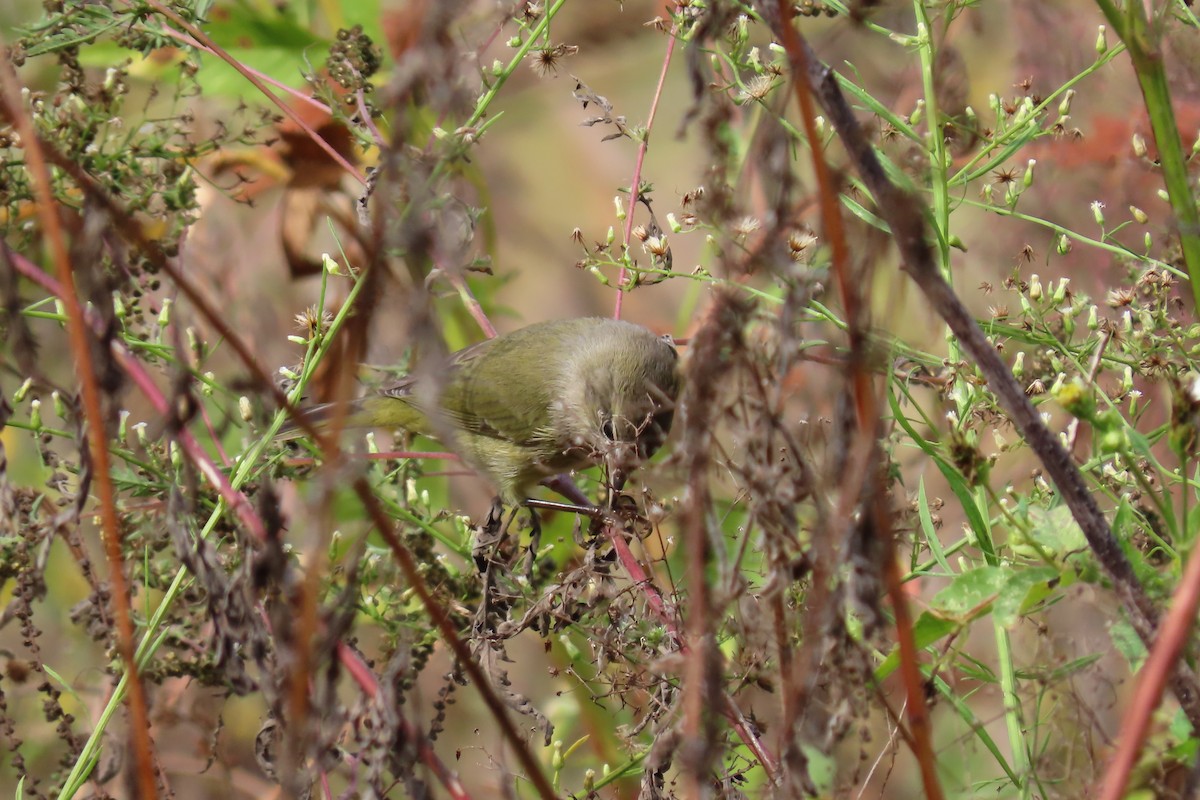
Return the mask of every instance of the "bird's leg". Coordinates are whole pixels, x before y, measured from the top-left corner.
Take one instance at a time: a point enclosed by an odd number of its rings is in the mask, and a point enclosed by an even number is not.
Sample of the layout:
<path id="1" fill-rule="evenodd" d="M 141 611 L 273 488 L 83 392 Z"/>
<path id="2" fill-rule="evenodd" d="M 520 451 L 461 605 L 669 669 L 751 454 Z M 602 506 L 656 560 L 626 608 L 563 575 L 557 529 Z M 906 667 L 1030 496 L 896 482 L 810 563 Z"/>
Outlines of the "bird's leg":
<path id="1" fill-rule="evenodd" d="M 579 488 L 567 474 L 559 474 L 541 480 L 541 484 L 569 500 L 569 503 L 529 499 L 525 501 L 525 505 L 531 509 L 536 508 L 559 511 L 587 516 L 593 519 L 603 515 L 603 509 L 595 505 Z"/>
<path id="2" fill-rule="evenodd" d="M 546 478 L 541 481 L 541 485 L 545 486 L 573 503 L 578 507 L 593 508 L 591 501 L 567 474 L 558 474 Z"/>

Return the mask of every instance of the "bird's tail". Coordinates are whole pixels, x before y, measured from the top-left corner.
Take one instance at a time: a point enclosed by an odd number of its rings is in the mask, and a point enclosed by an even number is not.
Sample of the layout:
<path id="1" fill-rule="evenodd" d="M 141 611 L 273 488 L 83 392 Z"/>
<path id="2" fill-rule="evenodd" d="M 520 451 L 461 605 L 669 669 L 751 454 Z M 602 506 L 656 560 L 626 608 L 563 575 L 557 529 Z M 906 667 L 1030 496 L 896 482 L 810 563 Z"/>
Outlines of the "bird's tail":
<path id="1" fill-rule="evenodd" d="M 341 428 L 363 428 L 374 427 L 404 429 L 416 434 L 429 434 L 429 425 L 425 416 L 408 397 L 374 394 L 350 401 L 317 405 L 302 409 L 303 418 L 319 429 L 327 428 L 342 414 Z M 286 441 L 305 436 L 305 430 L 294 420 L 288 419 L 275 438 Z"/>
<path id="2" fill-rule="evenodd" d="M 351 428 L 367 426 L 371 424 L 369 419 L 365 419 L 364 399 L 350 401 L 323 404 L 302 408 L 300 413 L 304 420 L 318 429 L 325 429 L 330 426 L 338 415 L 342 415 L 342 426 Z M 289 418 L 280 429 L 275 438 L 279 441 L 289 441 L 301 438 L 306 435 L 305 429 L 294 419 Z"/>

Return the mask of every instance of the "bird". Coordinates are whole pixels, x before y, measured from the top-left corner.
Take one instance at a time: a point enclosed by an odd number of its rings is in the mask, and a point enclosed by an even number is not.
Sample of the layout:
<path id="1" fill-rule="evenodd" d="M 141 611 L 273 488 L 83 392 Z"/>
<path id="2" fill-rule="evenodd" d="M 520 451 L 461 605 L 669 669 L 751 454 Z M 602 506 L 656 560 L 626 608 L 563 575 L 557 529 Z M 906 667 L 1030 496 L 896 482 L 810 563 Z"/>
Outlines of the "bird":
<path id="1" fill-rule="evenodd" d="M 343 423 L 348 427 L 396 428 L 444 441 L 496 486 L 497 494 L 488 523 L 498 520 L 498 507 L 527 505 L 532 489 L 545 478 L 601 464 L 608 469 L 610 485 L 619 492 L 630 471 L 660 448 L 670 431 L 681 386 L 678 354 L 672 340 L 633 323 L 609 318 L 591 317 L 540 322 L 472 345 L 447 357 L 435 379 L 426 370 L 404 377 L 346 405 Z M 308 420 L 318 425 L 334 417 L 337 404 L 323 404 L 303 411 Z M 283 439 L 300 435 L 294 427 L 281 433 Z M 538 526 L 536 514 L 531 510 L 533 525 Z"/>

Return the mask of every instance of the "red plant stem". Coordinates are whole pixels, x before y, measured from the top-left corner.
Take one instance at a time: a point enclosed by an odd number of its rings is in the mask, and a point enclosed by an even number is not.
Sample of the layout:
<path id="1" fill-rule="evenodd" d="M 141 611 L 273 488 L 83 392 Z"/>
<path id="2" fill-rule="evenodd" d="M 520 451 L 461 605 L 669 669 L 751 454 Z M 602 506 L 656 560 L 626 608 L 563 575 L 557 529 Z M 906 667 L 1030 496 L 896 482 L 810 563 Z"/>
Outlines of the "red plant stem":
<path id="1" fill-rule="evenodd" d="M 176 434 L 185 454 L 216 489 L 229 506 L 236 511 L 241 521 L 259 542 L 266 539 L 265 526 L 248 499 L 231 485 L 222 471 L 216 467 L 189 429 L 183 428 Z M 401 724 L 407 740 L 417 742 L 418 754 L 455 800 L 469 800 L 470 796 L 457 778 L 436 755 L 430 742 L 411 722 L 402 718 Z M 112 351 L 118 364 L 158 412 L 164 414 L 169 411 L 169 404 L 140 361 L 118 340 L 113 340 Z M 355 651 L 343 643 L 338 643 L 338 657 L 349 674 L 368 696 L 374 697 L 379 690 L 374 676 Z M 10 252 L 8 256 L 19 273 L 62 300 L 64 292 L 60 284 L 18 253 Z M 458 459 L 455 453 L 404 453 L 374 454 L 367 457 L 416 457 Z M 95 330 L 101 321 L 92 308 L 86 308 L 85 317 Z"/>
<path id="2" fill-rule="evenodd" d="M 639 189 L 644 161 L 653 124 L 676 42 L 677 26 L 673 25 L 668 35 L 668 41 L 658 82 L 652 100 L 642 140 L 639 144 L 631 183 L 630 198 L 624 230 L 625 260 L 629 260 L 635 210 L 639 199 Z M 614 310 L 614 318 L 621 319 L 625 284 L 628 278 L 628 269 L 623 264 L 618 275 L 617 286 L 618 290 Z M 680 10 L 676 4 L 676 13 Z M 670 4 L 664 2 L 664 7 Z"/>
<path id="3" fill-rule="evenodd" d="M 366 185 L 366 181 L 360 170 L 352 165 L 326 141 L 291 108 L 280 100 L 257 76 L 213 41 L 202 31 L 156 0 L 144 0 L 155 11 L 171 20 L 218 57 L 225 61 L 238 72 L 313 140 L 336 163 L 361 184 Z M 129 0 L 125 0 L 127 6 L 133 9 L 133 5 Z"/>
<path id="4" fill-rule="evenodd" d="M 400 716 L 400 724 L 406 741 L 415 741 L 421 759 L 431 770 L 443 786 L 455 800 L 469 800 L 470 796 L 459 779 L 441 760 L 436 754 L 428 738 L 405 717 Z M 337 644 L 339 659 L 350 675 L 368 697 L 375 698 L 379 691 L 378 683 L 374 675 L 361 659 L 357 652 L 343 642 Z"/>
<path id="5" fill-rule="evenodd" d="M 630 549 L 627 542 L 615 525 L 607 524 L 604 529 L 619 560 L 630 579 L 641 588 L 651 610 L 669 632 L 673 641 L 678 642 L 681 655 L 688 656 L 691 650 L 681 638 L 673 611 L 667 607 L 666 602 Z M 726 695 L 724 707 L 721 711 L 742 740 L 759 761 L 772 784 L 778 782 L 778 763 L 750 725 L 732 698 Z"/>
<path id="6" fill-rule="evenodd" d="M 1136 677 L 1134 695 L 1127 708 L 1122 722 L 1117 750 L 1106 770 L 1099 800 L 1119 800 L 1125 796 L 1128 781 L 1146 738 L 1153 714 L 1161 701 L 1165 686 L 1171 677 L 1181 653 L 1188 641 L 1200 604 L 1200 553 L 1193 551 L 1179 585 L 1172 598 L 1167 614 L 1160 624 L 1157 636 L 1146 660 Z"/>
<path id="7" fill-rule="evenodd" d="M 251 75 L 283 92 L 288 94 L 298 101 L 306 103 L 327 114 L 331 114 L 332 110 L 325 103 L 249 66 L 243 65 L 245 74 Z M 217 57 L 222 57 L 216 51 L 188 35 L 179 32 L 168 26 L 163 25 L 162 33 L 183 43 Z"/>
<path id="8" fill-rule="evenodd" d="M 61 297 L 66 312 L 69 339 L 82 396 L 93 475 L 102 526 L 103 541 L 110 572 L 112 611 L 117 624 L 118 646 L 128 679 L 128 703 L 130 734 L 133 742 L 139 795 L 147 800 L 158 796 L 150 731 L 150 723 L 144 689 L 137 668 L 128 584 L 125 577 L 122 551 L 123 535 L 117 514 L 102 399 L 90 353 L 90 341 L 75 283 L 73 268 L 59 216 L 58 204 L 53 196 L 50 173 L 32 122 L 22 109 L 20 81 L 11 64 L 5 43 L 0 39 L 3 65 L 0 69 L 0 94 L 3 98 L 4 115 L 19 133 L 37 203 L 37 212 L 63 291 Z"/>
<path id="9" fill-rule="evenodd" d="M 780 35 L 792 69 L 795 91 L 818 185 L 822 224 L 828 241 L 846 317 L 850 325 L 851 351 L 862 353 L 865 346 L 861 304 L 855 283 L 839 207 L 838 194 L 828 166 L 820 150 L 820 139 L 815 125 L 816 108 L 808 83 L 808 57 L 792 22 L 792 4 L 787 0 L 779 0 Z M 876 498 L 867 511 L 874 517 L 875 534 L 886 544 L 882 557 L 884 577 L 893 609 L 903 677 L 907 695 L 906 710 L 926 797 L 930 800 L 941 800 L 944 794 L 938 779 L 929 716 L 911 618 L 896 559 L 888 515 L 881 499 Z M 870 436 L 877 429 L 878 417 L 872 380 L 863 363 L 851 369 L 859 432 Z"/>
<path id="10" fill-rule="evenodd" d="M 262 521 L 246 496 L 236 490 L 204 450 L 190 430 L 183 427 L 176 436 L 185 454 L 238 515 L 242 522 L 258 540 L 263 541 L 266 536 Z M 165 415 L 170 411 L 168 401 L 139 360 L 118 340 L 114 339 L 110 347 L 117 363 L 148 400 L 157 412 Z M 17 271 L 65 302 L 65 291 L 60 284 L 18 253 L 10 252 L 9 256 Z M 84 317 L 94 330 L 102 324 L 93 309 L 85 308 Z"/>

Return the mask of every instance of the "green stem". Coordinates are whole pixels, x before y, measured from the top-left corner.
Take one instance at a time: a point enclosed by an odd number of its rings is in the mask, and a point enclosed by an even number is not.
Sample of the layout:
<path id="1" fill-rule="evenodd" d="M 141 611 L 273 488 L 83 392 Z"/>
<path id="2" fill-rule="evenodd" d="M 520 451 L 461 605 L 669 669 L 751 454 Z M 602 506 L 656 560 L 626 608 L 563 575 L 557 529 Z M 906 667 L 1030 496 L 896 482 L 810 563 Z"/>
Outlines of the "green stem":
<path id="1" fill-rule="evenodd" d="M 1176 220 L 1184 264 L 1190 280 L 1195 309 L 1200 309 L 1200 216 L 1187 173 L 1187 164 L 1173 110 L 1165 65 L 1165 60 L 1158 36 L 1151 37 L 1144 8 L 1140 2 L 1127 2 L 1120 9 L 1110 0 L 1095 0 L 1098 6 L 1126 47 L 1139 82 L 1158 152 L 1158 159 L 1167 193 Z"/>

